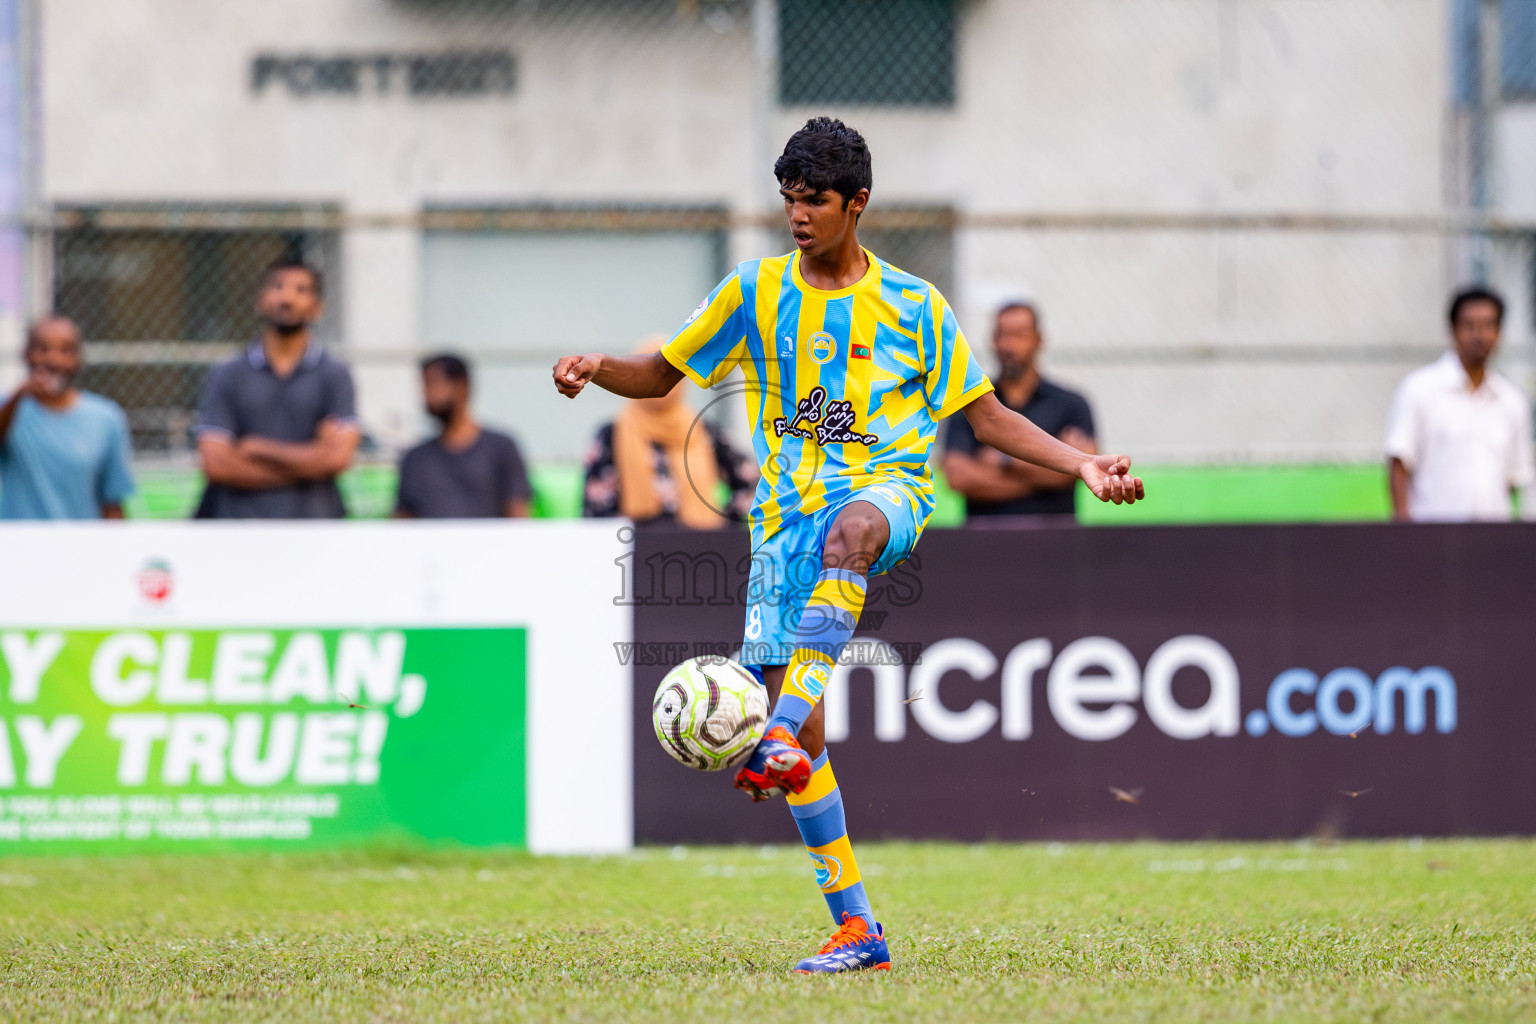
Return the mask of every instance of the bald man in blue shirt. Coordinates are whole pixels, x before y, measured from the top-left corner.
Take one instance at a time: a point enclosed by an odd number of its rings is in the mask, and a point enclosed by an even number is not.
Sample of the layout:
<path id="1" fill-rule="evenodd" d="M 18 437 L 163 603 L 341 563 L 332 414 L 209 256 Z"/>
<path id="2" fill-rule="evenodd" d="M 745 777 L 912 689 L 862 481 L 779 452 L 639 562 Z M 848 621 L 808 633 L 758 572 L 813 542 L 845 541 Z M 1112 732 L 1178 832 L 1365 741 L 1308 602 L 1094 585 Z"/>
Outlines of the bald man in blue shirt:
<path id="1" fill-rule="evenodd" d="M 135 491 L 130 464 L 130 436 L 124 412 L 115 402 L 74 386 L 81 367 L 80 329 L 67 317 L 51 316 L 39 320 L 30 330 L 25 352 L 29 377 L 0 408 L 0 519 L 123 519 L 123 502 Z"/>

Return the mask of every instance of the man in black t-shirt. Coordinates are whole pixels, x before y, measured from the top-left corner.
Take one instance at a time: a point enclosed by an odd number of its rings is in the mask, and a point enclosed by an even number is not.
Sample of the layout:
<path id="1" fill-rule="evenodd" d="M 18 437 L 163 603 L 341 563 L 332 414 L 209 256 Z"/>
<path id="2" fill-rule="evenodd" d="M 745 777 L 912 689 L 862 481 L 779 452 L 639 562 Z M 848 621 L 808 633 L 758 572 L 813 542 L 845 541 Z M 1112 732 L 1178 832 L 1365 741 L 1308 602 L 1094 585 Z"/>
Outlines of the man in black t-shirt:
<path id="1" fill-rule="evenodd" d="M 207 483 L 195 515 L 199 518 L 242 519 L 332 519 L 346 516 L 336 477 L 350 466 L 360 441 L 353 380 L 347 367 L 325 352 L 311 330 L 324 311 L 321 272 L 294 258 L 282 258 L 265 268 L 256 304 L 262 323 L 261 334 L 242 352 L 218 367 L 210 379 L 197 426 L 198 455 Z"/>
<path id="2" fill-rule="evenodd" d="M 438 437 L 424 442 L 407 452 L 400 461 L 395 518 L 519 518 L 528 516 L 533 495 L 524 463 L 515 441 L 505 434 L 480 427 L 470 411 L 470 371 L 465 361 L 456 355 L 441 354 L 422 361 L 423 386 L 426 411 L 444 425 Z"/>
<path id="3" fill-rule="evenodd" d="M 967 516 L 1012 515 L 1074 515 L 1075 478 L 1013 459 L 979 442 L 964 416 L 954 416 L 947 421 L 943 469 L 949 485 L 967 498 Z M 1096 455 L 1093 418 L 1088 402 L 1082 395 L 1041 378 L 1036 364 L 1043 342 L 1037 309 L 1027 302 L 1015 301 L 1005 304 L 997 313 L 993 338 L 999 369 L 993 380 L 999 400 L 1057 438 L 1085 452 Z"/>

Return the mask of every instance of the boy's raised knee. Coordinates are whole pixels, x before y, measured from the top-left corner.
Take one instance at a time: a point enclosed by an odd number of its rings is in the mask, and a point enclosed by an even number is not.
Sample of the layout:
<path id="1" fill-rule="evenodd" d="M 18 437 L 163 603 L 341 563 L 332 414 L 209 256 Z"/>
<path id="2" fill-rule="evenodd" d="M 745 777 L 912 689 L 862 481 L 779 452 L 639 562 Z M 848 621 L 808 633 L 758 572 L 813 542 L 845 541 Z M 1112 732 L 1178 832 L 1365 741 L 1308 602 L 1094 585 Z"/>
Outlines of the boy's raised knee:
<path id="1" fill-rule="evenodd" d="M 864 507 L 852 506 L 837 517 L 828 532 L 824 546 L 823 567 L 843 569 L 864 574 L 878 560 L 889 538 L 890 530 L 883 514 L 871 504 L 858 503 Z"/>

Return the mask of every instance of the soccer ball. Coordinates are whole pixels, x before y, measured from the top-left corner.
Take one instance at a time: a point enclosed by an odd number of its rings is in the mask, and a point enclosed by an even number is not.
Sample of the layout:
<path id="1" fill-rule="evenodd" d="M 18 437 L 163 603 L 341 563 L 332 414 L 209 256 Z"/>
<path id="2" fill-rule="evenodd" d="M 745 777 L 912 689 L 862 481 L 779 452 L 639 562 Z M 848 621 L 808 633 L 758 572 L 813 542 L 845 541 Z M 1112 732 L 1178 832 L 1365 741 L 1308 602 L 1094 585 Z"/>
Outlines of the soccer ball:
<path id="1" fill-rule="evenodd" d="M 735 767 L 746 761 L 763 735 L 768 709 L 767 691 L 746 668 L 727 658 L 709 656 L 692 658 L 669 671 L 658 687 L 653 702 L 653 724 L 660 744 L 674 759 L 691 768 L 710 772 Z"/>

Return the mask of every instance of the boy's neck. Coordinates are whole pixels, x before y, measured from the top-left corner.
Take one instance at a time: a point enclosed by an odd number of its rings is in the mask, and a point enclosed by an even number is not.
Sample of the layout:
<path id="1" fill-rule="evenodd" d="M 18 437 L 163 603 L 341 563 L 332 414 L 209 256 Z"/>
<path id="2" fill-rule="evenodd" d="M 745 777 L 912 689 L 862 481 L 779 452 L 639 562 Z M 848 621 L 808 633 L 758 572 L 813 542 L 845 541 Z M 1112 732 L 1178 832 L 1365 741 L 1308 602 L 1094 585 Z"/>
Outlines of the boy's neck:
<path id="1" fill-rule="evenodd" d="M 850 230 L 838 247 L 827 254 L 818 256 L 802 253 L 800 271 L 807 284 L 820 290 L 834 291 L 852 286 L 862 279 L 869 267 L 869 258 L 858 242 L 855 231 Z"/>

